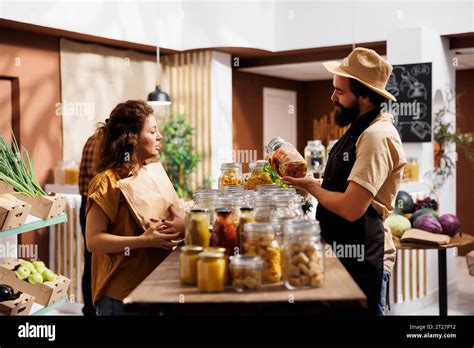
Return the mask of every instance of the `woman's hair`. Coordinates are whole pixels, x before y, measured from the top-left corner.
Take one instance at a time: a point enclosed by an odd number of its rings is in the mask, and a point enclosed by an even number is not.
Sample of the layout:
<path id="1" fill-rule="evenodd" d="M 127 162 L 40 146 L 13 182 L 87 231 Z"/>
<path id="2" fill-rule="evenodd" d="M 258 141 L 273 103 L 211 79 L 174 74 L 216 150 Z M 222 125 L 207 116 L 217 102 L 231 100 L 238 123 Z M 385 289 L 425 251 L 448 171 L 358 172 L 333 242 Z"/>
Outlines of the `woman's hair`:
<path id="1" fill-rule="evenodd" d="M 144 126 L 146 118 L 155 112 L 145 101 L 139 100 L 131 100 L 118 104 L 112 111 L 108 119 L 99 126 L 99 148 L 96 168 L 97 172 L 109 169 L 115 169 L 121 177 L 126 177 L 130 172 L 135 170 L 139 164 L 137 156 L 137 147 L 140 134 Z"/>

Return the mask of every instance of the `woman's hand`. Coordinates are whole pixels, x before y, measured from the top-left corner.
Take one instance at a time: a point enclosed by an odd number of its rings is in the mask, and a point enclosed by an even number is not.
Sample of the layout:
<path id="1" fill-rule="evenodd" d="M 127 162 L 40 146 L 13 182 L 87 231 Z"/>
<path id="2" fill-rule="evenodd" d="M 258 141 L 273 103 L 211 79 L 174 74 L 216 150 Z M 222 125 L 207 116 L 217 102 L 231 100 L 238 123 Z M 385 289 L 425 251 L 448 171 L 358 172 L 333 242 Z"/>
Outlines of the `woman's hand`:
<path id="1" fill-rule="evenodd" d="M 142 247 L 156 248 L 171 249 L 175 246 L 179 245 L 181 243 L 178 241 L 174 241 L 180 238 L 180 232 L 171 233 L 165 231 L 168 230 L 163 222 L 151 222 L 148 226 L 144 232 L 140 237 L 142 240 Z"/>
<path id="2" fill-rule="evenodd" d="M 182 238 L 184 237 L 185 225 L 184 220 L 176 210 L 173 204 L 171 204 L 169 208 L 170 217 L 169 219 L 162 222 L 164 226 L 166 226 L 167 227 L 162 230 L 159 231 L 162 233 L 178 233 L 181 239 Z"/>

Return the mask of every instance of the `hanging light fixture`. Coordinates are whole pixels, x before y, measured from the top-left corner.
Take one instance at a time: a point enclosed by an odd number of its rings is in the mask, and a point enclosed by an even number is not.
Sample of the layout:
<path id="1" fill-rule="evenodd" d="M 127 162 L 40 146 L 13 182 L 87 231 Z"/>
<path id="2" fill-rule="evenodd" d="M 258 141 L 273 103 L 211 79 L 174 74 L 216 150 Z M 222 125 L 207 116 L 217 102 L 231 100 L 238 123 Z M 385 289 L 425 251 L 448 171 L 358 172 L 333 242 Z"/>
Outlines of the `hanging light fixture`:
<path id="1" fill-rule="evenodd" d="M 160 87 L 161 79 L 161 74 L 160 55 L 159 48 L 157 45 L 157 77 L 156 86 L 155 90 L 148 94 L 147 101 L 150 105 L 155 106 L 166 106 L 171 105 L 171 100 L 168 94 L 161 90 L 161 85 Z"/>

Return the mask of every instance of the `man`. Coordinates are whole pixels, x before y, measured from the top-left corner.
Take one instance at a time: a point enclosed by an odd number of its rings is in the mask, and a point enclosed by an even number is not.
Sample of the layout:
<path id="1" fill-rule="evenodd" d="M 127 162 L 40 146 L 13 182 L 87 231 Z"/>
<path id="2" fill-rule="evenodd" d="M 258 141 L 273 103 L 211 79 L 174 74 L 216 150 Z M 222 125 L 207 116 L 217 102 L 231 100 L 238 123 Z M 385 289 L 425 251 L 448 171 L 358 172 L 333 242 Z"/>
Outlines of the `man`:
<path id="1" fill-rule="evenodd" d="M 84 268 L 82 280 L 82 287 L 84 306 L 82 311 L 85 316 L 97 316 L 92 302 L 91 283 L 91 262 L 92 258 L 91 254 L 87 249 L 85 229 L 86 225 L 86 213 L 85 209 L 87 198 L 89 182 L 92 180 L 96 173 L 95 168 L 95 162 L 94 158 L 95 148 L 97 144 L 97 132 L 90 137 L 88 139 L 83 149 L 79 174 L 79 191 L 81 195 L 80 220 L 81 228 L 84 240 Z"/>
<path id="2" fill-rule="evenodd" d="M 387 276 L 383 277 L 385 257 L 387 272 L 393 266 L 394 246 L 389 232 L 384 229 L 383 222 L 393 210 L 394 202 L 406 161 L 399 134 L 393 124 L 393 116 L 381 112 L 382 105 L 388 99 L 396 101 L 395 97 L 384 89 L 392 71 L 392 66 L 374 51 L 363 48 L 355 48 L 341 64 L 334 62 L 323 63 L 326 69 L 334 75 L 333 81 L 334 89 L 331 99 L 336 109 L 336 121 L 339 126 L 352 125 L 332 148 L 326 167 L 322 185 L 311 176 L 298 179 L 288 177 L 282 178 L 285 183 L 304 188 L 316 197 L 319 203 L 316 217 L 320 221 L 323 239 L 332 246 L 343 246 L 345 250 L 363 250 L 363 255 L 344 255 L 340 260 L 368 298 L 368 309 L 371 315 L 380 314 L 383 280 L 388 280 Z M 387 251 L 385 256 L 384 247 Z"/>

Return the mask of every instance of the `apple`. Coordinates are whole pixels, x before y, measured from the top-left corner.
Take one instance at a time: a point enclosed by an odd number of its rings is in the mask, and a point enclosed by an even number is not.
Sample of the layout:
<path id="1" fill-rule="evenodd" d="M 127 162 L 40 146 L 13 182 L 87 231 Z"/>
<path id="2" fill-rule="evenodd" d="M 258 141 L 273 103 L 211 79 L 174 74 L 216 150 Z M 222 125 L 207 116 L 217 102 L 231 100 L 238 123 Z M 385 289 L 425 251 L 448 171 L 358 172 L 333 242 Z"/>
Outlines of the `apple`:
<path id="1" fill-rule="evenodd" d="M 44 266 L 40 267 L 42 266 L 38 266 L 36 269 L 37 273 L 41 274 L 45 271 L 49 269 L 48 268 Z"/>
<path id="2" fill-rule="evenodd" d="M 36 270 L 34 266 L 31 262 L 27 261 L 25 261 L 20 264 L 21 267 L 24 267 L 30 270 L 30 272 L 32 272 Z"/>
<path id="3" fill-rule="evenodd" d="M 57 275 L 55 273 L 48 269 L 47 268 L 44 272 L 43 270 L 42 276 L 44 281 L 53 281 L 57 279 Z"/>
<path id="4" fill-rule="evenodd" d="M 32 263 L 33 265 L 39 273 L 43 273 L 39 271 L 41 270 L 39 269 L 43 269 L 46 268 L 44 262 L 42 261 L 35 261 Z"/>
<path id="5" fill-rule="evenodd" d="M 38 273 L 33 273 L 35 274 L 31 274 L 28 278 L 28 282 L 32 284 L 41 284 L 43 283 L 43 279 L 42 275 Z"/>
<path id="6" fill-rule="evenodd" d="M 21 266 L 15 271 L 15 273 L 18 279 L 23 280 L 24 280 L 30 276 L 31 272 L 28 268 Z"/>

